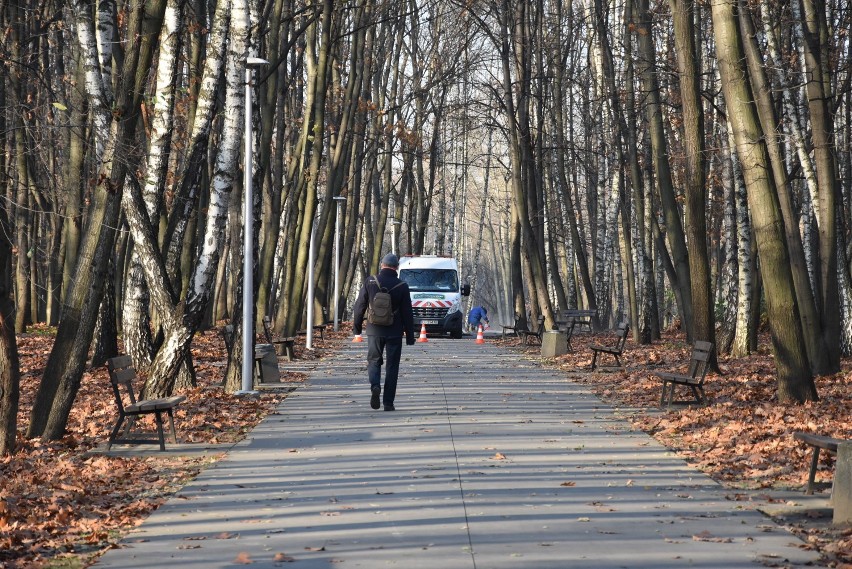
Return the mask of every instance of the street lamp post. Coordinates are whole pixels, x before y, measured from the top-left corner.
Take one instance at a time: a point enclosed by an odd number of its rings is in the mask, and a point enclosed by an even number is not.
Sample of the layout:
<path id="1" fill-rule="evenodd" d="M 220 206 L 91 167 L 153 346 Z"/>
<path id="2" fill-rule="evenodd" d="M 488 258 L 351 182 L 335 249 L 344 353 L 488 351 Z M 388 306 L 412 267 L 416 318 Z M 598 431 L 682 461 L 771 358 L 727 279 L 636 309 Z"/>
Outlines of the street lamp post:
<path id="1" fill-rule="evenodd" d="M 335 255 L 334 262 L 334 311 L 333 328 L 335 332 L 339 330 L 339 275 L 340 253 L 340 221 L 341 207 L 346 198 L 342 196 L 337 196 L 333 198 L 336 203 L 336 220 L 335 225 L 334 248 Z"/>
<path id="2" fill-rule="evenodd" d="M 244 232 L 243 267 L 243 285 L 242 306 L 243 310 L 242 379 L 242 393 L 253 393 L 254 332 L 253 269 L 253 221 L 252 160 L 253 139 L 252 128 L 252 101 L 251 94 L 253 69 L 270 62 L 263 59 L 249 56 L 246 60 L 245 83 L 245 129 L 244 152 L 244 197 L 243 210 Z"/>

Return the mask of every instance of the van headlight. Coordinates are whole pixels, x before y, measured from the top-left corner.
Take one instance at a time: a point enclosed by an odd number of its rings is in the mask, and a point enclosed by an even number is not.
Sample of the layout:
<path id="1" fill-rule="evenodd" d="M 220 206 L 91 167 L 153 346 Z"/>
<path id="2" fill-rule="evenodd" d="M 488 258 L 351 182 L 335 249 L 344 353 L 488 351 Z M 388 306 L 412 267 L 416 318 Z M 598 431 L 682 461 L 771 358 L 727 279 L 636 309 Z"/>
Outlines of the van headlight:
<path id="1" fill-rule="evenodd" d="M 448 308 L 447 315 L 453 314 L 459 311 L 461 306 L 460 303 L 454 303 Z"/>

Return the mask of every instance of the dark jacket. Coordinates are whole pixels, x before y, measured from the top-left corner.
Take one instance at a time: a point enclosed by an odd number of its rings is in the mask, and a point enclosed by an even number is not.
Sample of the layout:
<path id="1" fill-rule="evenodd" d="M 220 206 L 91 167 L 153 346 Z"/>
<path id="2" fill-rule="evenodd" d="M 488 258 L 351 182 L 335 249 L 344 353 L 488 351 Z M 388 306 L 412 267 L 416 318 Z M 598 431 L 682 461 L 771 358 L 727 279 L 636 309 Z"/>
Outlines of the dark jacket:
<path id="1" fill-rule="evenodd" d="M 366 334 L 372 336 L 401 337 L 404 333 L 410 344 L 415 339 L 412 307 L 408 284 L 399 279 L 395 270 L 384 267 L 376 276 L 380 286 L 390 291 L 394 313 L 394 323 L 389 326 L 382 326 L 366 323 Z M 364 323 L 364 318 L 368 303 L 379 290 L 371 274 L 361 289 L 355 303 L 354 312 L 353 330 L 356 335 L 361 334 Z M 401 286 L 395 286 L 402 282 Z"/>

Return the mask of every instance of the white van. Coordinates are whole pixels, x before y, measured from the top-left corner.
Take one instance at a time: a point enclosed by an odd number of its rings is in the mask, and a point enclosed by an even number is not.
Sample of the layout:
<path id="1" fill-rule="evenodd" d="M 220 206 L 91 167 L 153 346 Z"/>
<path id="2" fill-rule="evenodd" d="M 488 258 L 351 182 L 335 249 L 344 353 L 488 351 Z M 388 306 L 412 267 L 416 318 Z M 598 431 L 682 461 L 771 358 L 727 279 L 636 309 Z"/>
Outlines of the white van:
<path id="1" fill-rule="evenodd" d="M 448 334 L 453 338 L 461 338 L 465 319 L 462 307 L 462 296 L 470 295 L 470 287 L 467 283 L 461 286 L 456 259 L 450 257 L 427 255 L 406 255 L 400 258 L 399 278 L 409 284 L 416 333 L 424 323 L 428 334 Z"/>

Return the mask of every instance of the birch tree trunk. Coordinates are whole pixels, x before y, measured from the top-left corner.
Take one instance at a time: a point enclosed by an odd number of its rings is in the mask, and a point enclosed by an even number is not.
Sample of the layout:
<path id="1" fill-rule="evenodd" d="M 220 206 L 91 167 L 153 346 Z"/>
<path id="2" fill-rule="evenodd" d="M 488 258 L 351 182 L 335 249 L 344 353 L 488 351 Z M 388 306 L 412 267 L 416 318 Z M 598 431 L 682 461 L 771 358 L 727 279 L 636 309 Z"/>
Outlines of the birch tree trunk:
<path id="1" fill-rule="evenodd" d="M 719 322 L 719 330 L 716 336 L 717 340 L 717 353 L 729 353 L 733 342 L 737 324 L 738 290 L 737 286 L 738 266 L 737 252 L 738 248 L 735 197 L 736 187 L 739 183 L 735 176 L 732 159 L 729 155 L 731 148 L 726 142 L 728 138 L 726 128 L 719 136 L 722 153 L 722 177 L 724 208 L 721 242 L 724 253 L 718 295 L 723 308 L 722 316 Z"/>
<path id="2" fill-rule="evenodd" d="M 143 192 L 148 222 L 157 225 L 161 214 L 171 144 L 174 97 L 180 43 L 178 38 L 181 30 L 181 12 L 177 0 L 167 0 L 163 26 L 159 39 L 160 47 L 156 75 L 154 104 L 150 116 L 151 131 L 144 182 Z M 148 289 L 138 254 L 138 249 L 134 248 L 127 277 L 123 307 L 123 328 L 124 350 L 132 359 L 137 370 L 146 373 L 153 357 L 150 310 Z"/>
<path id="3" fill-rule="evenodd" d="M 159 33 L 165 2 L 131 2 L 127 22 L 127 44 L 119 87 L 115 101 L 109 100 L 100 68 L 93 26 L 93 12 L 91 3 L 85 0 L 75 0 L 73 4 L 79 41 L 86 71 L 86 90 L 90 98 L 94 123 L 94 158 L 99 167 L 99 174 L 74 280 L 63 302 L 63 309 L 55 343 L 48 360 L 32 411 L 28 436 L 52 440 L 63 436 L 68 417 L 78 390 L 91 341 L 106 278 L 107 260 L 114 247 L 121 193 L 128 164 L 117 157 L 134 142 L 143 78 L 136 73 L 149 67 L 154 53 L 150 33 Z"/>
<path id="4" fill-rule="evenodd" d="M 826 363 L 817 371 L 822 374 L 834 373 L 840 370 L 840 319 L 837 262 L 837 244 L 836 197 L 838 193 L 837 174 L 834 154 L 833 127 L 829 102 L 832 95 L 828 70 L 828 32 L 824 0 L 801 0 L 805 63 L 805 82 L 810 115 L 816 173 L 819 186 L 817 215 L 819 223 L 819 251 L 820 267 L 818 285 L 822 322 L 822 336 L 826 352 Z"/>
<path id="5" fill-rule="evenodd" d="M 218 146 L 203 237 L 189 287 L 180 301 L 171 286 L 151 287 L 152 301 L 168 317 L 163 319 L 164 342 L 151 364 L 151 372 L 145 387 L 145 396 L 162 397 L 171 393 L 181 365 L 188 355 L 192 338 L 203 320 L 204 311 L 213 293 L 225 228 L 231 193 L 239 178 L 238 169 L 243 127 L 245 54 L 247 49 L 250 20 L 248 2 L 240 0 L 217 8 L 217 19 L 221 7 L 223 14 L 230 13 L 230 28 L 228 48 L 224 56 L 226 63 L 225 119 L 223 123 L 221 142 Z M 139 195 L 131 195 L 125 204 L 134 241 L 143 247 L 140 257 L 145 260 L 143 265 L 148 283 L 161 282 L 166 271 L 162 256 L 158 255 L 153 231 L 139 222 L 144 204 Z M 240 388 L 240 378 L 229 375 L 224 388 L 232 393 Z M 232 359 L 239 361 L 241 357 L 241 342 L 235 342 Z M 207 69 L 218 74 L 218 65 L 213 65 Z"/>

